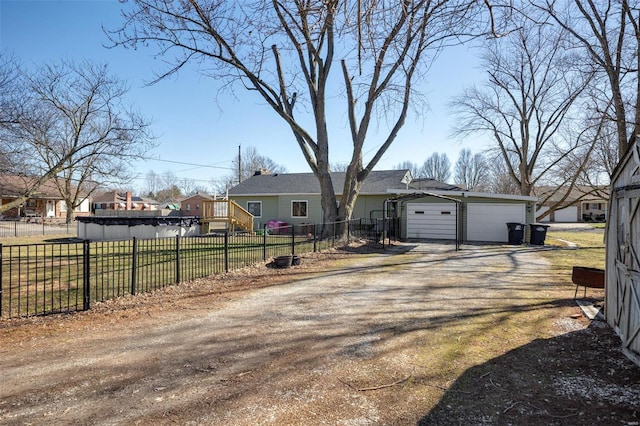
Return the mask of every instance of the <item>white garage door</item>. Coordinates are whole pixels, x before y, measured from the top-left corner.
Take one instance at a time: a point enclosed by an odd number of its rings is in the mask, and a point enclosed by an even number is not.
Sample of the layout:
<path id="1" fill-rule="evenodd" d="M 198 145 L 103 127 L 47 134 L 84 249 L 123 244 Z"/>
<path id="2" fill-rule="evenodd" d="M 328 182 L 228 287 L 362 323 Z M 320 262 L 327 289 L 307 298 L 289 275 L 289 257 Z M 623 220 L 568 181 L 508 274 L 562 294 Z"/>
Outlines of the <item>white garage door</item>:
<path id="1" fill-rule="evenodd" d="M 578 220 L 577 206 L 571 206 L 555 211 L 554 214 L 554 218 L 555 222 L 577 222 Z"/>
<path id="2" fill-rule="evenodd" d="M 525 222 L 525 204 L 480 204 L 471 203 L 467 205 L 467 241 L 508 242 L 508 229 L 506 224 L 510 222 L 521 223 Z"/>
<path id="3" fill-rule="evenodd" d="M 544 205 L 536 210 L 536 217 L 537 217 L 546 212 L 550 209 Z M 551 218 L 551 215 L 547 215 L 538 222 L 549 222 Z"/>
<path id="4" fill-rule="evenodd" d="M 409 203 L 407 206 L 407 238 L 430 239 L 448 239 L 455 240 L 456 236 L 456 203 L 452 202 L 450 203 Z"/>

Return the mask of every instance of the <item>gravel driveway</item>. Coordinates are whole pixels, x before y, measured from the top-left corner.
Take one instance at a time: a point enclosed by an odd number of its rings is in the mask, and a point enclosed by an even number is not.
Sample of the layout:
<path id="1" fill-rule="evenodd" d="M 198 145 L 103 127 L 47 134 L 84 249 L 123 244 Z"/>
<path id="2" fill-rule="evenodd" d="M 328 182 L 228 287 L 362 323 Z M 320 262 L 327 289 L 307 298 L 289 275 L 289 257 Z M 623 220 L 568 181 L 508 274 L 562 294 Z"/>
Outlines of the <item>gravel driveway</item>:
<path id="1" fill-rule="evenodd" d="M 258 266 L 244 276 L 198 282 L 97 307 L 93 312 L 0 324 L 0 424 L 223 424 L 227 425 L 284 424 L 415 424 L 437 405 L 446 390 L 469 368 L 527 343 L 533 338 L 546 338 L 586 328 L 585 319 L 569 317 L 569 303 L 559 301 L 558 294 L 571 298 L 573 291 L 547 282 L 547 265 L 534 248 L 499 246 L 466 246 L 458 253 L 446 244 L 398 244 L 385 254 L 341 253 L 322 258 L 302 258 L 303 266 L 283 272 Z M 522 335 L 497 336 L 513 327 L 522 327 Z"/>

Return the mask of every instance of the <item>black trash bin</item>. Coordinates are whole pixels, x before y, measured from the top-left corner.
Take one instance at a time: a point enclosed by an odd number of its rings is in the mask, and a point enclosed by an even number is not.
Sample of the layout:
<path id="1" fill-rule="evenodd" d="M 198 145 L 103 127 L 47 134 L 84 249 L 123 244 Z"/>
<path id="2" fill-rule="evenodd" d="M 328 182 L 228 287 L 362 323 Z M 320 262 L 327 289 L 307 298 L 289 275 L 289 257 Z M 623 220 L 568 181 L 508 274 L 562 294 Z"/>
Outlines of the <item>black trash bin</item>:
<path id="1" fill-rule="evenodd" d="M 549 225 L 545 225 L 537 223 L 533 223 L 529 225 L 530 227 L 530 244 L 535 245 L 544 245 L 544 243 L 546 236 L 547 229 L 549 228 Z"/>
<path id="2" fill-rule="evenodd" d="M 508 236 L 509 244 L 514 245 L 518 245 L 522 244 L 524 237 L 524 231 L 525 225 L 520 223 L 507 223 L 508 231 Z"/>

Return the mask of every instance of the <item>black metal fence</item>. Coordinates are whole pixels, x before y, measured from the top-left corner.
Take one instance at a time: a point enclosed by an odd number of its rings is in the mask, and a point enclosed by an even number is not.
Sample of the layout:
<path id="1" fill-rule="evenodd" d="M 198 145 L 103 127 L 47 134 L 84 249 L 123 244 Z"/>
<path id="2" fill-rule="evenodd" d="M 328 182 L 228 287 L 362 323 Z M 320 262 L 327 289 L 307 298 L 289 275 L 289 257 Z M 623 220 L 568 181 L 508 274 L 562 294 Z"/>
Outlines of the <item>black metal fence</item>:
<path id="1" fill-rule="evenodd" d="M 30 221 L 10 220 L 0 220 L 0 238 L 43 235 L 76 235 L 77 231 L 76 223 L 68 223 L 56 220 L 37 218 L 39 219 L 30 219 Z"/>
<path id="2" fill-rule="evenodd" d="M 94 302 L 107 300 L 126 295 L 147 292 L 182 282 L 226 272 L 282 255 L 301 254 L 345 245 L 356 239 L 366 239 L 382 243 L 398 237 L 398 219 L 363 220 L 317 225 L 291 225 L 272 230 L 264 229 L 256 233 L 220 233 L 201 236 L 119 241 L 57 243 L 22 245 L 0 245 L 0 318 L 22 317 L 88 310 Z"/>

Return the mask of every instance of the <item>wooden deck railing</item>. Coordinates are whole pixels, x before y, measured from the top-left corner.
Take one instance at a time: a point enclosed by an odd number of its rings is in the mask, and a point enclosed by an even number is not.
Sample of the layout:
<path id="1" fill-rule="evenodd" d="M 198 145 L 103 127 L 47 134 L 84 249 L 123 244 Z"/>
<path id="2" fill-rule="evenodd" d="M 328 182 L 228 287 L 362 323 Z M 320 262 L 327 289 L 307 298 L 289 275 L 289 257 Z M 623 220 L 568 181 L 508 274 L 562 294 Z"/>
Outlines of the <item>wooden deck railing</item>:
<path id="1" fill-rule="evenodd" d="M 253 215 L 232 200 L 214 200 L 210 201 L 203 201 L 202 205 L 203 209 L 203 212 L 201 220 L 204 222 L 221 222 L 229 224 L 229 230 L 233 232 L 238 228 L 249 231 L 253 231 Z"/>

